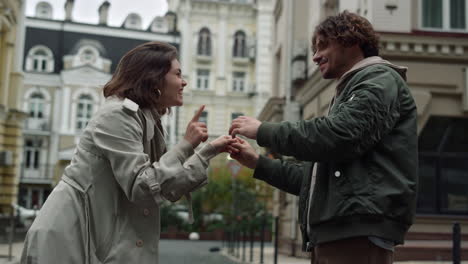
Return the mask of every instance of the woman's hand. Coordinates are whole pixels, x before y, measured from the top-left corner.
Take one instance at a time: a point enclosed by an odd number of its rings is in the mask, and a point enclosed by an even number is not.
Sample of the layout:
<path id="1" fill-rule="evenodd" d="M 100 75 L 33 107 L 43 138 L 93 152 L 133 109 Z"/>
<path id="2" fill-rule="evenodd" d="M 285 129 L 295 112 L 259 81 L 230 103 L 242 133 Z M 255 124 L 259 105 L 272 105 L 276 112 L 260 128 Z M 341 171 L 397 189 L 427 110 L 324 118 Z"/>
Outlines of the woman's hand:
<path id="1" fill-rule="evenodd" d="M 209 143 L 216 149 L 217 153 L 225 152 L 232 153 L 233 151 L 237 152 L 237 150 L 233 148 L 232 149 L 231 143 L 232 145 L 235 141 L 236 143 L 236 139 L 231 137 L 231 136 L 226 135 L 224 136 L 220 136 Z"/>
<path id="2" fill-rule="evenodd" d="M 204 109 L 205 105 L 202 105 L 189 123 L 188 123 L 185 135 L 184 134 L 184 139 L 188 141 L 193 147 L 195 149 L 201 142 L 205 142 L 208 138 L 208 134 L 206 124 L 202 122 L 198 122 L 199 119 Z"/>

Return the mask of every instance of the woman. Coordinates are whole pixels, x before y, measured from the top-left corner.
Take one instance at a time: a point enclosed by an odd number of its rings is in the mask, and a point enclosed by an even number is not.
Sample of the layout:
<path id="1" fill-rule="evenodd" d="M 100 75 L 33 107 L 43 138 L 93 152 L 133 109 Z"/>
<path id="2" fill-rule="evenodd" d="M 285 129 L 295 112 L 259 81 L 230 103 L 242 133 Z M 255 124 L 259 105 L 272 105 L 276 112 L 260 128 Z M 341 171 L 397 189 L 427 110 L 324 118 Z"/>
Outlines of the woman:
<path id="1" fill-rule="evenodd" d="M 50 195 L 30 229 L 25 240 L 21 263 L 78 263 L 158 263 L 158 244 L 160 232 L 159 205 L 165 200 L 176 201 L 205 184 L 207 180 L 206 168 L 210 159 L 227 148 L 234 141 L 228 136 L 222 136 L 205 145 L 198 153 L 193 150 L 208 137 L 206 124 L 197 121 L 203 110 L 203 105 L 189 123 L 183 140 L 167 152 L 160 117 L 173 106 L 181 106 L 183 102 L 183 89 L 187 84 L 182 78 L 176 50 L 173 46 L 158 42 L 151 42 L 140 45 L 126 54 L 121 60 L 113 77 L 104 87 L 105 103 L 93 117 L 84 131 L 70 165 L 65 170 L 61 180 Z"/>

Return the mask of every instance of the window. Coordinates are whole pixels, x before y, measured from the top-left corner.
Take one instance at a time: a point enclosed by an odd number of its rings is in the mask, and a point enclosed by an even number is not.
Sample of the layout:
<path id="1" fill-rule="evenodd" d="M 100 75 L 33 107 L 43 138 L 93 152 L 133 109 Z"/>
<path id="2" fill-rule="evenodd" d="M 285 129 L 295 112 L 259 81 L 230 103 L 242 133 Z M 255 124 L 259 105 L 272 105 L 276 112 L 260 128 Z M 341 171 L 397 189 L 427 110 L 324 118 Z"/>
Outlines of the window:
<path id="1" fill-rule="evenodd" d="M 28 107 L 29 117 L 31 118 L 40 119 L 44 118 L 44 111 L 45 103 L 44 96 L 40 93 L 33 93 L 30 97 Z"/>
<path id="2" fill-rule="evenodd" d="M 207 111 L 203 111 L 200 116 L 199 121 L 200 122 L 202 122 L 206 124 L 207 126 L 208 124 L 208 113 Z M 196 114 L 196 111 L 195 112 Z"/>
<path id="3" fill-rule="evenodd" d="M 240 112 L 234 112 L 232 113 L 231 114 L 231 121 L 232 121 L 238 117 L 241 116 L 245 115 L 244 114 Z"/>
<path id="4" fill-rule="evenodd" d="M 84 94 L 79 97 L 77 105 L 76 127 L 79 131 L 85 128 L 91 118 L 92 114 L 93 106 L 93 101 L 91 96 L 89 95 Z"/>
<path id="5" fill-rule="evenodd" d="M 40 153 L 42 145 L 42 140 L 38 139 L 26 139 L 25 142 L 24 150 L 25 155 L 24 160 L 24 168 L 27 169 L 37 169 L 39 168 L 40 158 Z"/>
<path id="6" fill-rule="evenodd" d="M 450 30 L 467 30 L 468 28 L 466 17 L 467 8 L 466 1 L 468 0 L 422 0 L 422 27 L 427 29 Z"/>
<path id="7" fill-rule="evenodd" d="M 29 51 L 28 56 L 26 62 L 26 70 L 28 71 L 43 72 L 52 72 L 54 68 L 54 62 L 53 55 L 51 51 L 51 50 L 44 46 L 35 46 Z"/>
<path id="8" fill-rule="evenodd" d="M 234 72 L 233 75 L 233 91 L 237 92 L 241 92 L 245 91 L 245 72 Z"/>
<path id="9" fill-rule="evenodd" d="M 247 56 L 246 45 L 246 36 L 244 32 L 242 31 L 237 31 L 234 36 L 233 56 L 234 57 L 245 57 Z"/>
<path id="10" fill-rule="evenodd" d="M 209 29 L 205 27 L 206 28 L 202 28 L 199 33 L 199 37 L 197 51 L 198 55 L 211 56 L 211 35 Z"/>
<path id="11" fill-rule="evenodd" d="M 208 90 L 209 88 L 209 79 L 210 71 L 208 70 L 202 69 L 198 69 L 197 72 L 197 77 L 196 88 L 200 90 Z"/>
<path id="12" fill-rule="evenodd" d="M 468 173 L 468 138 L 464 135 L 468 129 L 468 119 L 432 116 L 426 125 L 419 138 L 419 181 L 418 204 L 418 212 L 422 213 L 439 214 L 463 214 L 468 215 Z"/>
<path id="13" fill-rule="evenodd" d="M 38 92 L 34 91 L 26 98 L 25 103 L 25 111 L 29 114 L 29 118 L 25 122 L 25 129 L 30 130 L 40 130 L 45 131 L 49 129 L 48 116 L 49 109 L 48 100 L 45 96 L 43 92 Z"/>
<path id="14" fill-rule="evenodd" d="M 97 57 L 95 53 L 92 49 L 88 48 L 86 48 L 81 52 L 80 56 L 80 60 L 84 63 L 88 64 L 92 64 L 96 61 L 96 57 Z"/>

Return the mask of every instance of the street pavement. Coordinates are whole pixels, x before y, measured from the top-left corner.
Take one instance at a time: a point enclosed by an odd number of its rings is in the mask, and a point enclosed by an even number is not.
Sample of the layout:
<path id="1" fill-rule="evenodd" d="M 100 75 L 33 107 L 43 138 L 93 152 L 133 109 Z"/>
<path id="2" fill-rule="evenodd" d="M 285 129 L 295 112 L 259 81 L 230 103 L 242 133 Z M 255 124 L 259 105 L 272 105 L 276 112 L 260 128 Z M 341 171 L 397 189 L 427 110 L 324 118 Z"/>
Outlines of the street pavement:
<path id="1" fill-rule="evenodd" d="M 242 249 L 233 255 L 228 253 L 226 247 L 223 250 L 221 241 L 201 241 L 179 240 L 160 240 L 160 264 L 228 264 L 245 263 L 260 264 L 260 246 L 256 242 L 253 248 L 253 261 L 250 263 L 250 250 L 247 246 L 243 259 Z M 9 244 L 0 244 L 0 264 L 18 264 L 23 245 L 23 242 L 15 242 L 12 248 L 13 257 L 11 261 L 6 257 L 9 252 Z M 278 255 L 278 264 L 311 264 L 309 259 L 293 257 L 282 255 Z M 271 243 L 266 243 L 264 249 L 264 253 L 263 264 L 274 264 L 274 249 Z M 452 261 L 406 261 L 404 262 L 396 262 L 393 264 L 452 264 Z M 209 249 L 220 248 L 220 251 L 211 252 Z M 468 261 L 462 261 L 461 264 L 468 264 Z"/>

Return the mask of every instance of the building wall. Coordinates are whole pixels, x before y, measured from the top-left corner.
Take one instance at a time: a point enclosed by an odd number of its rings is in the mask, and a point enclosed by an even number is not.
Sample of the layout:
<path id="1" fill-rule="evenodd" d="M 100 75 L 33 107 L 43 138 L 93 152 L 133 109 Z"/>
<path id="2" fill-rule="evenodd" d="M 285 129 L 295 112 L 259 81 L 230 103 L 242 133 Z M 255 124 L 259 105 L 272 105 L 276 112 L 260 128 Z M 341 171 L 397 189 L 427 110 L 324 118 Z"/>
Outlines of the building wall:
<path id="1" fill-rule="evenodd" d="M 18 98 L 18 94 L 21 89 L 23 76 L 22 74 L 18 56 L 21 56 L 23 36 L 23 32 L 22 28 L 23 24 L 24 8 L 23 1 L 15 0 L 1 0 L 0 3 L 0 152 L 4 155 L 9 155 L 12 159 L 6 163 L 0 165 L 0 215 L 8 214 L 10 212 L 11 204 L 16 203 L 19 175 L 19 166 L 22 150 L 22 142 L 21 138 L 22 132 L 21 123 L 26 116 L 20 110 Z M 5 12 L 8 8 L 11 12 Z"/>
<path id="2" fill-rule="evenodd" d="M 264 103 L 260 97 L 269 95 L 268 82 L 260 84 L 259 80 L 271 80 L 270 61 L 261 56 L 268 52 L 270 38 L 271 8 L 268 8 L 268 0 L 259 1 L 258 10 L 252 0 L 242 4 L 235 1 L 208 1 L 187 0 L 183 1 L 171 1 L 169 7 L 178 14 L 180 25 L 182 42 L 181 49 L 181 61 L 183 74 L 188 83 L 184 91 L 184 106 L 180 107 L 177 125 L 180 139 L 185 132 L 185 128 L 195 112 L 202 104 L 206 105 L 205 110 L 208 114 L 208 131 L 211 139 L 227 133 L 231 122 L 231 113 L 241 113 L 245 115 L 254 115 L 259 108 L 258 104 Z M 208 28 L 211 34 L 211 56 L 200 56 L 196 53 L 201 28 Z M 241 30 L 246 34 L 247 56 L 242 58 L 233 57 L 234 36 L 237 30 Z M 197 89 L 197 73 L 199 69 L 209 70 L 209 86 L 207 90 Z M 233 91 L 233 72 L 245 72 L 244 92 Z"/>
<path id="3" fill-rule="evenodd" d="M 24 85 L 19 97 L 20 108 L 29 113 L 21 142 L 25 147 L 21 168 L 19 203 L 29 208 L 36 206 L 40 208 L 48 194 L 60 179 L 64 169 L 69 163 L 74 153 L 75 145 L 79 142 L 80 134 L 85 125 L 84 120 L 82 127 L 78 127 L 79 100 L 82 95 L 89 96 L 90 114 L 94 114 L 105 101 L 101 89 L 110 79 L 122 56 L 131 49 L 145 42 L 154 41 L 162 41 L 174 45 L 177 49 L 180 44 L 180 35 L 176 27 L 169 22 L 170 13 L 163 18 L 156 17 L 148 29 L 130 27 L 125 23 L 120 27 L 107 26 L 105 19 L 99 24 L 90 24 L 75 22 L 72 17 L 62 21 L 42 17 L 36 13 L 36 16 L 26 18 L 24 55 L 20 60 L 20 67 L 24 67 L 25 73 Z M 172 119 L 165 116 L 163 122 L 170 134 L 167 138 L 170 146 L 175 140 L 175 114 Z M 33 98 L 38 93 L 42 96 L 40 108 Z M 36 116 L 31 109 L 39 109 L 40 116 Z M 84 50 L 92 51 L 92 56 L 85 55 Z M 162 23 L 162 27 L 153 27 L 153 23 Z M 38 55 L 38 49 L 47 55 Z M 43 67 L 41 61 L 46 62 Z"/>
<path id="4" fill-rule="evenodd" d="M 293 12 L 293 43 L 299 43 L 304 39 L 307 43 L 305 78 L 296 80 L 297 75 L 293 74 L 288 81 L 280 69 L 295 68 L 294 61 L 277 59 L 284 58 L 281 48 L 288 42 L 284 29 L 290 14 L 284 11 L 275 13 L 275 21 L 273 46 L 275 51 L 272 55 L 274 67 L 273 82 L 283 83 L 292 82 L 292 99 L 298 102 L 302 110 L 302 119 L 308 119 L 325 115 L 335 91 L 336 81 L 323 79 L 312 59 L 312 55 L 310 51 L 311 39 L 315 26 L 329 14 L 335 14 L 346 9 L 366 17 L 380 34 L 381 40 L 381 56 L 396 64 L 408 67 L 408 84 L 415 99 L 418 109 L 418 132 L 422 131 L 431 116 L 438 116 L 468 118 L 467 109 L 467 97 L 468 29 L 463 31 L 429 30 L 421 27 L 421 0 L 413 1 L 358 0 L 326 1 L 315 1 L 308 1 L 308 6 L 301 6 L 301 1 L 294 1 L 294 5 L 301 8 Z M 290 255 L 307 255 L 300 251 L 302 241 L 297 235 L 298 230 L 292 227 L 294 219 L 291 213 L 296 206 L 292 197 L 280 191 L 274 191 L 274 213 L 280 217 L 280 252 Z M 418 214 L 415 224 L 411 227 L 410 232 L 451 232 L 451 222 L 465 218 L 452 216 L 431 216 Z M 281 108 L 276 113 L 271 108 L 288 93 L 274 85 L 272 85 L 272 96 L 260 115 L 260 120 L 277 121 L 278 117 L 284 116 L 285 108 Z M 396 9 L 389 10 L 387 3 L 396 3 Z M 286 6 L 286 1 L 276 0 L 276 7 L 280 3 Z"/>

